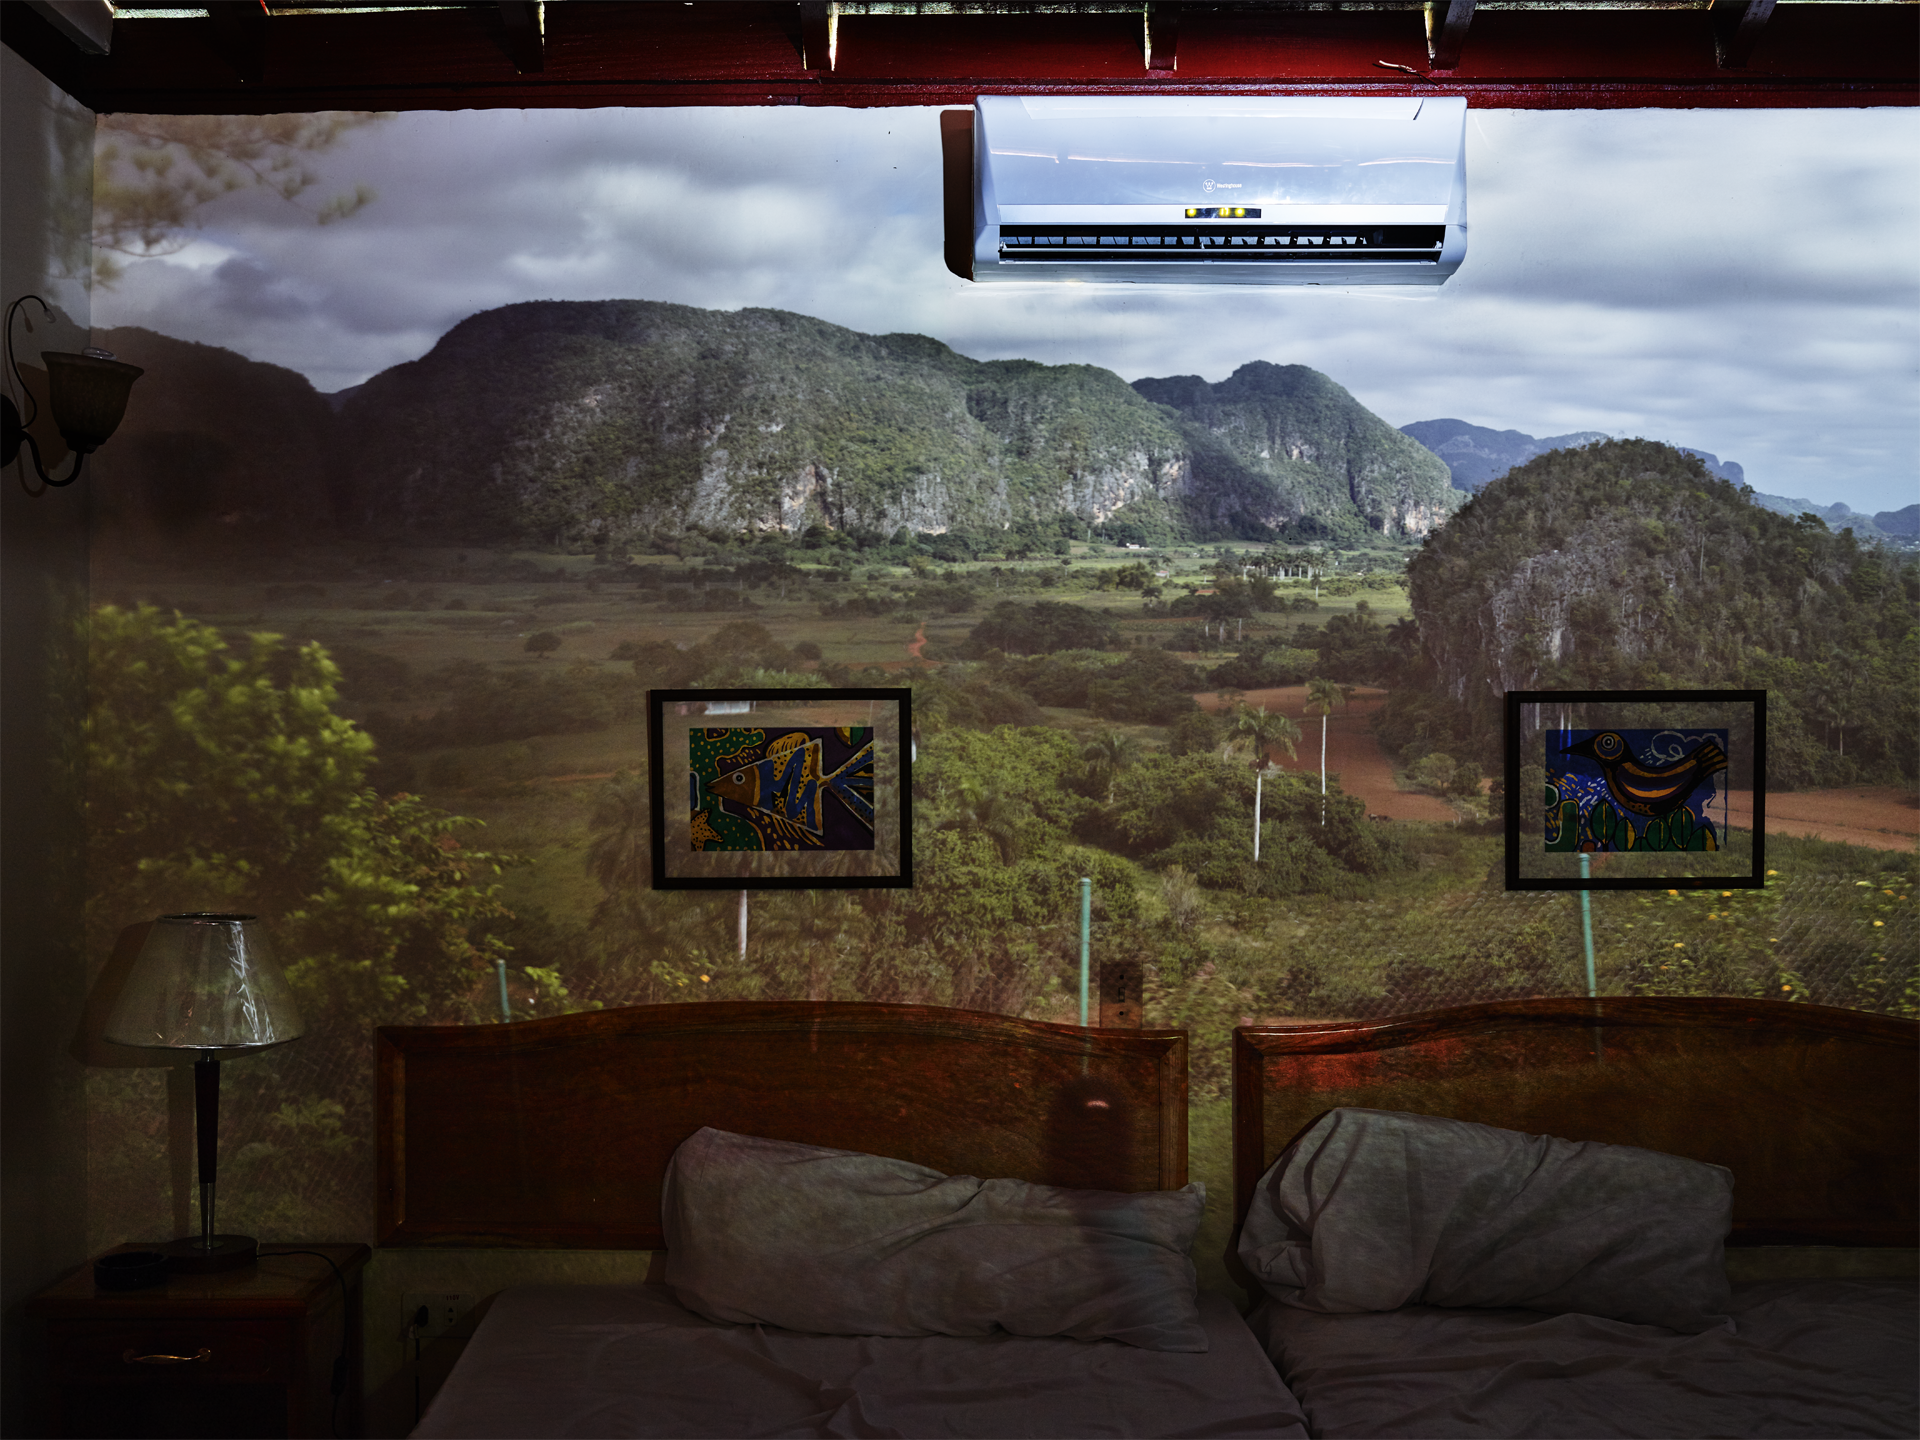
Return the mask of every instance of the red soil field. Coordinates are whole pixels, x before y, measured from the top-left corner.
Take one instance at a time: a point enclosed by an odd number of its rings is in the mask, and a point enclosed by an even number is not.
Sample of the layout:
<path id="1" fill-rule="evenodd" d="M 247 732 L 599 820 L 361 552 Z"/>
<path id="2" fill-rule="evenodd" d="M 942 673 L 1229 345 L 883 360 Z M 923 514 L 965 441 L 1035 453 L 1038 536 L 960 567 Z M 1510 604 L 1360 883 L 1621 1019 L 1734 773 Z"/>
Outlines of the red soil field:
<path id="1" fill-rule="evenodd" d="M 1855 787 L 1847 789 L 1776 794 L 1768 797 L 1767 834 L 1804 835 L 1877 849 L 1911 849 L 1920 839 L 1920 794 L 1891 787 Z M 1373 714 L 1386 702 L 1386 690 L 1356 686 L 1350 700 L 1326 719 L 1326 767 L 1347 793 L 1362 800 L 1370 817 L 1446 822 L 1459 818 L 1451 805 L 1434 796 L 1396 789 L 1391 765 L 1369 728 Z M 1294 759 L 1277 750 L 1270 757 L 1281 768 L 1317 776 L 1320 767 L 1321 717 L 1306 713 L 1307 689 L 1302 685 L 1243 692 L 1244 702 L 1293 717 L 1304 731 Z M 1752 828 L 1752 792 L 1735 790 L 1728 795 L 1730 820 L 1738 828 Z M 908 662 L 888 662 L 887 669 L 926 664 L 921 654 L 926 641 L 924 625 L 907 645 Z M 1194 696 L 1202 709 L 1216 713 L 1227 707 L 1211 692 Z"/>
<path id="2" fill-rule="evenodd" d="M 1808 836 L 1881 850 L 1913 850 L 1920 837 L 1920 794 L 1891 787 L 1854 787 L 1842 789 L 1768 794 L 1766 801 L 1766 834 Z M 1730 791 L 1728 796 L 1730 824 L 1738 828 L 1752 828 L 1752 791 Z"/>
<path id="3" fill-rule="evenodd" d="M 1855 787 L 1840 789 L 1770 794 L 1767 799 L 1767 834 L 1808 836 L 1881 850 L 1912 850 L 1920 838 L 1920 794 L 1892 787 Z M 1436 797 L 1395 790 L 1390 765 L 1368 726 L 1387 695 L 1383 689 L 1356 688 L 1350 706 L 1336 709 L 1328 721 L 1327 762 L 1329 772 L 1338 772 L 1344 790 L 1364 800 L 1368 813 L 1398 819 L 1449 821 L 1457 817 L 1451 807 Z M 1283 768 L 1318 774 L 1320 717 L 1305 714 L 1306 687 L 1296 686 L 1246 692 L 1245 701 L 1296 718 L 1304 732 L 1294 761 L 1279 752 L 1274 757 Z M 1735 790 L 1728 795 L 1730 821 L 1737 828 L 1752 828 L 1752 792 Z M 1216 695 L 1195 696 L 1204 709 L 1216 712 L 1223 708 Z"/>

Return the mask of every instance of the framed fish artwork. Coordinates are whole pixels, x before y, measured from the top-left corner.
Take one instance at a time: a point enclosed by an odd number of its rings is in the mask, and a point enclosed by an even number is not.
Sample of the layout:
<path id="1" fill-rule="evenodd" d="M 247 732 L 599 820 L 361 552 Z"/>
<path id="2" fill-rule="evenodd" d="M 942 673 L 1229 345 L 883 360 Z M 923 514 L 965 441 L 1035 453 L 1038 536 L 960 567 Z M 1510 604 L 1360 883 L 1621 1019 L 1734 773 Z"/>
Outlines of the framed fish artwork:
<path id="1" fill-rule="evenodd" d="M 912 882 L 910 773 L 913 747 L 910 690 L 891 689 L 655 690 L 647 694 L 653 885 L 661 889 L 907 888 Z"/>
<path id="2" fill-rule="evenodd" d="M 1512 890 L 1759 888 L 1764 885 L 1765 819 L 1765 691 L 1514 691 L 1506 695 L 1506 886 Z"/>

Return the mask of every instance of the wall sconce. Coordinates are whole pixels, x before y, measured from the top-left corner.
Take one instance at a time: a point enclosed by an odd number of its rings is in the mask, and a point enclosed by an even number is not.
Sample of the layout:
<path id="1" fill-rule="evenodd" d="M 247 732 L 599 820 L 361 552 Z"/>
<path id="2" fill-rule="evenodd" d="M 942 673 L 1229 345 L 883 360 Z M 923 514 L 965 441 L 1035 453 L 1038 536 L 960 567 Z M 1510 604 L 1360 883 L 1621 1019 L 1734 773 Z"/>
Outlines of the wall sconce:
<path id="1" fill-rule="evenodd" d="M 90 347 L 81 353 L 43 352 L 41 357 L 48 374 L 48 399 L 56 425 L 75 457 L 73 468 L 64 478 L 55 479 L 46 472 L 37 445 L 27 430 L 37 417 L 38 406 L 21 373 L 13 349 L 13 317 L 29 299 L 40 305 L 47 317 L 53 315 L 50 305 L 35 294 L 14 301 L 7 311 L 5 352 L 8 368 L 32 411 L 25 419 L 10 397 L 0 397 L 0 464 L 12 465 L 23 444 L 31 453 L 34 471 L 45 486 L 65 486 L 78 479 L 87 457 L 110 437 L 122 419 L 133 382 L 144 373 L 143 369 L 114 359 L 111 352 Z M 22 321 L 31 333 L 31 319 Z"/>

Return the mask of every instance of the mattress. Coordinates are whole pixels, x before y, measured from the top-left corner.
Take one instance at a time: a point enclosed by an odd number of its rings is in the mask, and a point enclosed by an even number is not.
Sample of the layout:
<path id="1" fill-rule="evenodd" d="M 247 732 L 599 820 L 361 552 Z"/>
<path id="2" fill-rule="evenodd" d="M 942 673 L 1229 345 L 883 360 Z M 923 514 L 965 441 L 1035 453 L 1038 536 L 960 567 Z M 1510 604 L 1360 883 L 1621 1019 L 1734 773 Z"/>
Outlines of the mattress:
<path id="1" fill-rule="evenodd" d="M 1233 1305 L 1218 1295 L 1200 1295 L 1200 1314 L 1211 1344 L 1205 1354 L 1152 1352 L 1117 1342 L 1011 1336 L 891 1338 L 819 1336 L 762 1326 L 715 1324 L 681 1308 L 664 1286 L 517 1287 L 501 1293 L 413 1434 L 420 1437 L 667 1436 L 678 1437 L 1232 1437 L 1306 1437 L 1301 1411 Z"/>
<path id="2" fill-rule="evenodd" d="M 1734 1288 L 1730 1324 L 1695 1335 L 1584 1315 L 1411 1306 L 1385 1313 L 1323 1314 L 1267 1301 L 1249 1320 L 1300 1403 L 1315 1437 L 1632 1437 L 1912 1437 L 1920 1433 L 1920 1299 L 1913 1281 L 1822 1279 L 1738 1284 Z"/>

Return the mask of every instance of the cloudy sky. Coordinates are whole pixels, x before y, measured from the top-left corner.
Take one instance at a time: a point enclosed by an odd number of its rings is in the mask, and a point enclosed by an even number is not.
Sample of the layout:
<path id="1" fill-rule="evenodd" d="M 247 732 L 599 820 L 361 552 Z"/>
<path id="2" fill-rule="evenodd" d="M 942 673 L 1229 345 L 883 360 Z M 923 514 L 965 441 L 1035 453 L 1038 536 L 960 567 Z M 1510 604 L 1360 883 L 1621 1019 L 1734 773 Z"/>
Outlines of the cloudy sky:
<path id="1" fill-rule="evenodd" d="M 297 369 L 327 392 L 424 353 L 454 323 L 482 309 L 529 299 L 649 298 L 719 308 L 778 306 L 867 331 L 929 333 L 969 356 L 1103 364 L 1125 377 L 1195 373 L 1217 381 L 1254 358 L 1321 369 L 1395 426 L 1443 416 L 1543 436 L 1585 429 L 1668 440 L 1740 462 L 1757 490 L 1873 512 L 1914 503 L 1920 487 L 1920 114 L 1909 110 L 1468 112 L 1469 248 L 1466 264 L 1439 292 L 1337 294 L 1283 287 L 971 286 L 942 265 L 937 111 L 789 108 L 409 113 L 360 129 L 320 160 L 312 203 L 366 183 L 379 198 L 351 219 L 321 229 L 305 211 L 256 192 L 215 201 L 185 250 L 132 264 L 116 288 L 95 293 L 95 326 L 138 324 Z"/>

